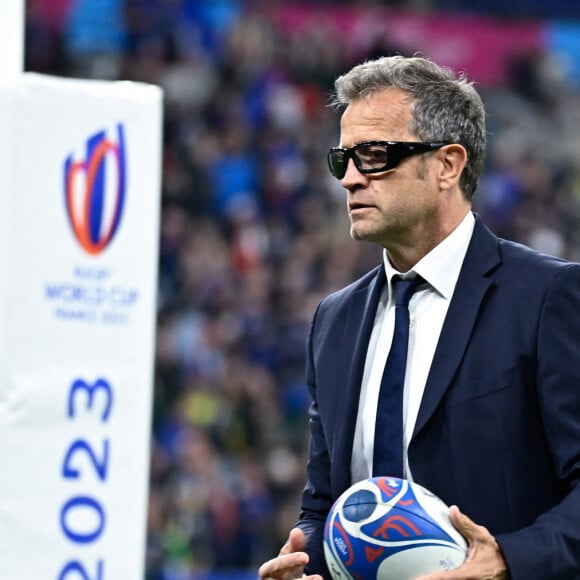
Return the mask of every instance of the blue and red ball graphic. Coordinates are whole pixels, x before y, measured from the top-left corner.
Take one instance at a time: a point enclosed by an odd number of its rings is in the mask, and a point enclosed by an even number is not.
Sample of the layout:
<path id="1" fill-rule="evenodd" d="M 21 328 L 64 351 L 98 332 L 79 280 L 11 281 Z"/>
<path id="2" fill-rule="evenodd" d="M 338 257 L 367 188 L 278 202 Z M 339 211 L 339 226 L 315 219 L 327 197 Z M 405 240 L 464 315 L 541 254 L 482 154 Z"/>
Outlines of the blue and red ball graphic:
<path id="1" fill-rule="evenodd" d="M 91 255 L 98 255 L 108 246 L 118 230 L 124 208 L 126 191 L 126 151 L 123 124 L 117 124 L 117 140 L 109 139 L 105 131 L 98 132 L 87 139 L 86 146 L 86 157 L 76 161 L 71 153 L 64 162 L 64 184 L 66 212 L 75 237 L 83 249 Z"/>
<path id="2" fill-rule="evenodd" d="M 334 580 L 373 580 L 377 579 L 404 580 L 426 573 L 456 568 L 465 560 L 467 544 L 447 519 L 447 506 L 438 498 L 423 488 L 406 480 L 389 477 L 377 477 L 355 484 L 338 499 L 327 518 L 324 537 L 324 547 L 326 560 Z"/>

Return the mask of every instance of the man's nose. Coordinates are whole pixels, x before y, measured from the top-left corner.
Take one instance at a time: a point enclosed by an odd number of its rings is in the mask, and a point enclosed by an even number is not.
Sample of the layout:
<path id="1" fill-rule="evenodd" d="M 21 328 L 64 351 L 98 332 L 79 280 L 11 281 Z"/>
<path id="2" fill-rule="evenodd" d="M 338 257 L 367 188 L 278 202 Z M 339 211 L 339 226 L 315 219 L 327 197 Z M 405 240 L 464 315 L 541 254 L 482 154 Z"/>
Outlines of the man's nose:
<path id="1" fill-rule="evenodd" d="M 367 181 L 367 176 L 359 171 L 351 157 L 348 161 L 345 173 L 341 181 L 341 185 L 346 189 L 350 189 L 354 187 L 359 186 Z"/>

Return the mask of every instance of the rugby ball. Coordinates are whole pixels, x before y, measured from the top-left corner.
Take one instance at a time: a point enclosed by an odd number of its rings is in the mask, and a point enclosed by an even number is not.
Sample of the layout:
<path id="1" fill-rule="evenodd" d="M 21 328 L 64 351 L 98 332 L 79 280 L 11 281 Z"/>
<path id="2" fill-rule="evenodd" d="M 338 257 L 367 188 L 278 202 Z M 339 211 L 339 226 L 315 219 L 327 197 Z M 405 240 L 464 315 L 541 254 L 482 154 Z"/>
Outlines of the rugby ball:
<path id="1" fill-rule="evenodd" d="M 423 574 L 454 569 L 463 563 L 467 554 L 467 542 L 451 523 L 448 516 L 448 506 L 440 499 L 422 486 L 404 479 L 389 477 L 375 477 L 356 483 L 339 497 L 329 513 L 324 530 L 324 551 L 326 562 L 333 580 L 411 580 Z"/>

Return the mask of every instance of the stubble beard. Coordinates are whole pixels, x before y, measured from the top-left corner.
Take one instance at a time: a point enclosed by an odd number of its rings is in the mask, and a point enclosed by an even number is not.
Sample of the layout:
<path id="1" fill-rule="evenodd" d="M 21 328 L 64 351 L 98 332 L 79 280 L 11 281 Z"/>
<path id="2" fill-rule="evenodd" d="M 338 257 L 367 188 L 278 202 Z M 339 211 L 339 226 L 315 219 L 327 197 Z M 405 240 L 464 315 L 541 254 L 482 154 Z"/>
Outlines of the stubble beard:
<path id="1" fill-rule="evenodd" d="M 380 219 L 373 221 L 368 219 L 356 220 L 351 219 L 350 234 L 353 240 L 373 242 L 384 246 L 388 240 L 405 232 L 408 227 L 406 215 L 404 208 L 392 208 L 388 215 L 381 215 Z"/>

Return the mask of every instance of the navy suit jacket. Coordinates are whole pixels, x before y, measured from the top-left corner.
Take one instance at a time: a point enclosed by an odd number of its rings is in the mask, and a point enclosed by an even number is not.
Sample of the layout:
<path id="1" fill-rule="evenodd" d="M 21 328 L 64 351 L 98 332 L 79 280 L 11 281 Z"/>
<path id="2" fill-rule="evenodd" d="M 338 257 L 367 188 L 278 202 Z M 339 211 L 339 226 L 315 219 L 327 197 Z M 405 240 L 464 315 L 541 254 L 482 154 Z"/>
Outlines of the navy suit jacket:
<path id="1" fill-rule="evenodd" d="M 523 246 L 497 238 L 476 218 L 475 228 L 447 314 L 429 374 L 408 453 L 414 480 L 434 492 L 449 505 L 455 504 L 477 523 L 486 526 L 498 541 L 513 580 L 564 579 L 580 578 L 580 265 L 543 255 Z M 311 440 L 299 527 L 308 535 L 307 551 L 311 559 L 307 571 L 321 573 L 328 579 L 322 550 L 323 524 L 333 501 L 351 485 L 350 466 L 360 387 L 368 342 L 385 276 L 382 264 L 354 283 L 322 300 L 314 315 L 307 347 L 307 378 L 313 401 L 310 410 Z"/>

